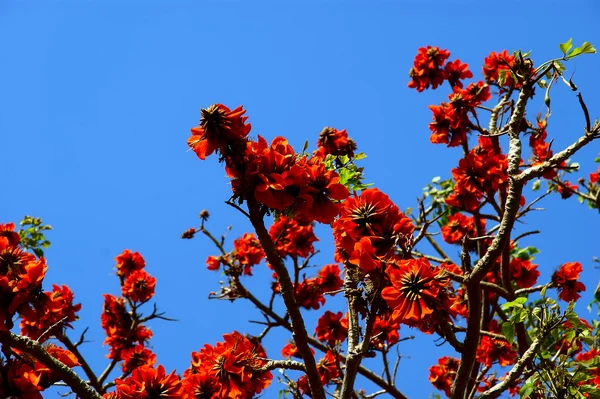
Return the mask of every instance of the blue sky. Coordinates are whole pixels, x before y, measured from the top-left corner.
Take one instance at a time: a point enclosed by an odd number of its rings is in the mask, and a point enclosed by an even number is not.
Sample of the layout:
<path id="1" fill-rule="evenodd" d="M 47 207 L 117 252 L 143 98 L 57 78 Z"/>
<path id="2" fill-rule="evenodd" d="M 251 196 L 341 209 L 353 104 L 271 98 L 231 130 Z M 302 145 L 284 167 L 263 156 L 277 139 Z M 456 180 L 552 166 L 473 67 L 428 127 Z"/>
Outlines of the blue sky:
<path id="1" fill-rule="evenodd" d="M 596 18 L 600 9 L 594 2 L 498 3 L 468 1 L 384 2 L 283 2 L 85 1 L 35 2 L 6 0 L 0 3 L 0 33 L 3 59 L 0 65 L 0 152 L 5 178 L 4 191 L 0 199 L 0 220 L 17 222 L 26 214 L 38 216 L 54 227 L 47 256 L 50 268 L 45 283 L 69 284 L 83 306 L 75 334 L 90 326 L 89 342 L 84 349 L 98 373 L 105 367 L 103 333 L 99 326 L 103 292 L 118 293 L 118 280 L 113 274 L 114 257 L 126 248 L 143 253 L 150 273 L 158 278 L 156 301 L 178 323 L 153 322 L 153 348 L 167 369 L 188 367 L 189 353 L 235 329 L 250 333 L 258 330 L 246 320 L 261 318 L 247 304 L 206 300 L 209 292 L 218 290 L 219 275 L 205 271 L 204 259 L 217 251 L 205 240 L 181 241 L 180 232 L 196 224 L 199 210 L 210 209 L 209 228 L 217 235 L 232 224 L 231 240 L 251 227 L 239 214 L 224 204 L 230 193 L 224 171 L 213 157 L 203 163 L 185 146 L 190 128 L 198 123 L 200 108 L 217 102 L 233 107 L 244 104 L 255 134 L 268 138 L 284 134 L 298 150 L 307 138 L 313 147 L 323 126 L 345 127 L 364 153 L 367 179 L 385 192 L 403 209 L 414 206 L 423 186 L 438 174 L 447 179 L 461 154 L 456 150 L 430 144 L 427 125 L 432 117 L 427 105 L 444 101 L 448 89 L 420 94 L 406 88 L 410 66 L 418 47 L 430 44 L 447 48 L 478 74 L 483 58 L 491 51 L 529 49 L 536 64 L 559 55 L 558 44 L 572 37 L 576 45 L 586 40 L 600 47 Z M 565 261 L 581 261 L 585 268 L 584 281 L 592 291 L 599 278 L 591 260 L 596 255 L 598 215 L 573 201 L 547 200 L 542 204 L 549 211 L 530 216 L 522 229 L 541 227 L 543 234 L 527 242 L 543 250 L 536 260 L 545 276 Z M 410 397 L 423 397 L 433 390 L 427 381 L 427 368 L 448 349 L 434 347 L 429 336 L 402 345 L 398 387 Z M 566 87 L 557 87 L 548 133 L 555 139 L 553 148 L 563 147 L 583 131 L 583 119 L 575 97 Z M 600 85 L 595 75 L 600 68 L 599 56 L 584 56 L 569 64 L 593 116 L 600 116 Z M 592 160 L 600 150 L 596 142 L 577 157 L 585 172 L 595 170 Z M 327 229 L 321 229 L 321 263 L 332 262 L 331 237 Z M 258 292 L 268 293 L 269 273 L 263 270 L 247 282 Z M 287 335 L 278 332 L 267 343 L 267 353 L 276 358 Z M 530 110 L 531 115 L 545 110 L 540 98 Z M 401 336 L 416 333 L 403 327 Z M 276 397 L 273 389 L 264 397 Z"/>

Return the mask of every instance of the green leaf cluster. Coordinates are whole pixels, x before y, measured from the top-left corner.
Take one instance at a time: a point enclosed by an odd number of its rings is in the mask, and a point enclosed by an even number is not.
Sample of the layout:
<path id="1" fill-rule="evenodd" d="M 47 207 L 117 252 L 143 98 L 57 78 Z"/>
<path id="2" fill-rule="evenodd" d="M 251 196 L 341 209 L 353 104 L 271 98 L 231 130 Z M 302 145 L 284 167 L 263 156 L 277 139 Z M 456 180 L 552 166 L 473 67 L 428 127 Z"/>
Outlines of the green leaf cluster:
<path id="1" fill-rule="evenodd" d="M 43 250 L 48 248 L 52 244 L 45 236 L 44 232 L 52 229 L 51 225 L 44 225 L 41 218 L 38 218 L 30 216 L 25 216 L 20 222 L 20 228 L 19 232 L 21 245 L 22 245 L 24 249 L 33 251 L 39 258 L 45 254 Z"/>

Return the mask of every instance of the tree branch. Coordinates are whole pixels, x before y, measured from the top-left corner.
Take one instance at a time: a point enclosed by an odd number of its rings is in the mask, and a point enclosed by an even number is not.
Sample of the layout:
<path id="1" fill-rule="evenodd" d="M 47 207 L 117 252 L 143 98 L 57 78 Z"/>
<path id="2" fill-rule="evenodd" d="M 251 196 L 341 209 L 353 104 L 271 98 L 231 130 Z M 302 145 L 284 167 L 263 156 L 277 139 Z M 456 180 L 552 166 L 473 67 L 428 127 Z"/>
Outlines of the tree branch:
<path id="1" fill-rule="evenodd" d="M 272 266 L 276 273 L 279 281 L 281 294 L 288 313 L 291 319 L 292 332 L 296 346 L 305 364 L 307 378 L 313 398 L 318 399 L 325 399 L 325 394 L 316 365 L 315 359 L 310 349 L 308 342 L 308 336 L 303 318 L 296 300 L 294 287 L 287 269 L 282 261 L 270 236 L 265 226 L 262 213 L 259 204 L 249 200 L 248 205 L 250 220 L 257 234 L 259 240 L 269 262 Z"/>

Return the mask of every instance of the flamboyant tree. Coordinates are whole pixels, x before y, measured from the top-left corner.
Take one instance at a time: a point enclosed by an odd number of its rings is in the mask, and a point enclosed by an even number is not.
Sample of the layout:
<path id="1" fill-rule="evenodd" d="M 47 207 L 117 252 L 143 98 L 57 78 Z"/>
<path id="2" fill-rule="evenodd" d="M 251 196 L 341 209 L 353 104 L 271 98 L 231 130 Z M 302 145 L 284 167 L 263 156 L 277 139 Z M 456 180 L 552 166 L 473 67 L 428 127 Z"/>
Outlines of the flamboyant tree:
<path id="1" fill-rule="evenodd" d="M 202 110 L 200 122 L 187 142 L 200 160 L 213 156 L 223 163 L 233 191 L 227 202 L 254 228 L 231 243 L 207 230 L 208 211 L 200 212 L 200 225 L 183 232 L 182 239 L 202 235 L 214 244 L 214 254 L 205 261 L 208 270 L 222 272 L 221 290 L 210 294 L 213 298 L 251 302 L 263 318 L 264 331 L 255 337 L 234 330 L 215 344 L 206 344 L 178 371 L 165 370 L 151 349 L 150 320 L 169 318 L 150 305 L 157 280 L 146 271 L 143 255 L 126 249 L 115 258 L 121 296 L 105 295 L 101 324 L 106 333 L 108 366 L 102 371 L 93 370 L 79 350 L 85 336 L 74 340 L 69 333 L 81 307 L 68 286 L 43 287 L 47 264 L 42 252 L 49 245 L 44 232 L 49 229 L 40 219 L 26 217 L 18 230 L 13 223 L 0 224 L 1 349 L 0 398 L 37 399 L 52 385 L 63 385 L 79 398 L 145 399 L 172 398 L 201 399 L 250 399 L 273 391 L 292 398 L 405 398 L 397 371 L 399 358 L 394 350 L 410 337 L 400 339 L 400 327 L 437 336 L 456 353 L 443 357 L 429 369 L 432 386 L 451 399 L 482 398 L 519 395 L 524 398 L 600 398 L 600 320 L 585 321 L 573 309 L 586 287 L 579 279 L 583 267 L 575 255 L 543 282 L 533 258 L 539 249 L 527 244 L 528 237 L 541 231 L 516 228 L 544 197 L 557 193 L 564 199 L 571 197 L 600 210 L 600 168 L 580 176 L 578 164 L 570 160 L 581 149 L 600 137 L 600 122 L 593 120 L 580 92 L 576 96 L 582 111 L 581 134 L 571 133 L 573 143 L 564 148 L 552 148 L 550 100 L 553 86 L 564 83 L 575 92 L 578 88 L 565 74 L 569 59 L 596 51 L 588 42 L 574 48 L 570 40 L 559 46 L 563 56 L 538 64 L 526 53 L 492 52 L 483 62 L 482 80 L 472 81 L 475 72 L 458 59 L 450 61 L 450 52 L 436 47 L 420 48 L 412 66 L 408 87 L 421 91 L 443 87 L 449 92 L 447 101 L 432 106 L 431 143 L 456 147 L 457 163 L 444 180 L 436 178 L 428 184 L 421 199 L 403 211 L 385 193 L 365 182 L 358 145 L 345 131 L 326 126 L 318 136 L 316 151 L 295 150 L 283 136 L 270 142 L 252 132 L 243 108 L 216 104 Z M 330 226 L 334 238 L 333 263 L 314 266 L 316 223 Z M 273 272 L 270 292 L 251 292 L 246 283 L 257 267 L 268 267 Z M 288 331 L 290 340 L 279 354 L 262 346 L 263 338 L 276 329 Z M 528 115 L 528 106 L 543 98 L 546 114 Z M 329 306 L 329 297 L 344 296 L 347 305 L 343 312 Z M 460 255 L 454 260 L 447 250 L 454 245 Z M 597 288 L 593 305 L 597 309 L 600 293 Z M 317 314 L 316 324 L 305 316 Z"/>

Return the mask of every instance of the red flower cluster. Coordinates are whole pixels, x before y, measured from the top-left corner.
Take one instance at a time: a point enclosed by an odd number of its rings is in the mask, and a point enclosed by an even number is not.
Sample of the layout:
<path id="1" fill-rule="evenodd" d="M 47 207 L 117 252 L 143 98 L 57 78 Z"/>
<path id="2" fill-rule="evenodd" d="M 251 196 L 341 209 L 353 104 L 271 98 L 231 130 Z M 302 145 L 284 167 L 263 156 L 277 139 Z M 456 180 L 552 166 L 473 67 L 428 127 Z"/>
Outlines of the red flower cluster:
<path id="1" fill-rule="evenodd" d="M 3 376 L 0 380 L 0 397 L 5 398 L 34 399 L 43 399 L 41 392 L 60 380 L 59 376 L 40 362 L 28 355 L 14 349 L 12 350 L 19 358 L 11 359 L 4 363 L 0 367 Z M 70 368 L 79 366 L 79 362 L 71 352 L 51 344 L 44 348 L 50 355 Z"/>
<path id="2" fill-rule="evenodd" d="M 465 236 L 472 238 L 477 236 L 475 225 L 475 217 L 468 217 L 460 213 L 455 214 L 450 216 L 446 225 L 442 227 L 441 231 L 443 240 L 450 244 L 460 244 Z M 484 232 L 485 230 L 486 223 L 484 219 L 479 219 L 480 227 L 479 225 L 480 231 Z"/>
<path id="3" fill-rule="evenodd" d="M 308 159 L 303 154 L 296 154 L 285 138 L 277 136 L 269 146 L 264 138 L 258 136 L 258 141 L 252 141 L 247 138 L 251 126 L 245 123 L 246 118 L 241 107 L 231 111 L 221 103 L 202 111 L 202 118 L 199 126 L 192 129 L 192 137 L 187 141 L 201 160 L 216 150 L 221 153 L 221 160 L 225 161 L 227 173 L 232 180 L 233 197 L 241 201 L 248 200 L 256 201 L 276 210 L 283 211 L 290 207 L 308 220 L 313 220 L 327 224 L 332 222 L 339 212 L 340 204 L 336 202 L 345 199 L 348 195 L 348 189 L 339 182 L 339 175 L 334 171 L 326 169 L 321 156 L 316 155 Z"/>
<path id="4" fill-rule="evenodd" d="M 456 184 L 454 188 L 454 192 L 446 199 L 446 203 L 457 208 L 469 211 L 473 211 L 477 209 L 481 200 L 484 195 L 491 196 L 495 194 L 498 190 L 505 188 L 507 181 L 507 159 L 505 155 L 496 153 L 491 139 L 486 137 L 479 137 L 479 144 L 470 150 L 466 157 L 460 160 L 457 168 L 452 169 L 452 174 Z"/>
<path id="5" fill-rule="evenodd" d="M 508 54 L 507 50 L 503 50 L 501 53 L 491 52 L 484 60 L 483 74 L 488 83 L 497 83 L 499 79 L 500 73 L 505 74 L 505 86 L 514 86 L 515 82 L 510 73 L 511 68 L 513 68 L 515 63 L 515 57 Z"/>
<path id="6" fill-rule="evenodd" d="M 314 253 L 314 248 L 313 243 L 319 239 L 315 236 L 312 223 L 301 219 L 297 217 L 291 218 L 284 216 L 280 216 L 271 227 L 269 231 L 271 238 L 276 245 L 277 251 L 282 258 L 289 256 L 293 258 L 305 258 Z"/>
<path id="7" fill-rule="evenodd" d="M 253 197 L 270 208 L 282 211 L 290 207 L 301 214 L 306 220 L 314 220 L 327 224 L 332 222 L 339 212 L 340 205 L 333 200 L 344 200 L 348 195 L 348 189 L 339 183 L 338 173 L 326 170 L 322 157 L 314 156 L 309 159 L 297 156 L 293 149 L 283 137 L 276 137 L 270 147 L 260 135 L 257 142 L 249 142 L 242 166 L 228 165 L 228 171 L 231 178 L 234 196 L 244 200 Z"/>
<path id="8" fill-rule="evenodd" d="M 582 282 L 578 281 L 580 274 L 583 270 L 582 265 L 577 262 L 569 262 L 561 266 L 561 268 L 552 275 L 552 283 L 558 288 L 559 298 L 567 302 L 578 300 L 581 296 L 579 292 L 585 291 L 586 287 Z"/>
<path id="9" fill-rule="evenodd" d="M 331 347 L 346 340 L 348 333 L 348 321 L 347 316 L 343 316 L 342 311 L 335 314 L 327 310 L 319 319 L 316 327 L 315 334 L 320 341 L 325 342 Z"/>
<path id="10" fill-rule="evenodd" d="M 418 49 L 418 53 L 414 60 L 413 68 L 408 72 L 411 79 L 408 85 L 409 88 L 414 88 L 421 92 L 430 87 L 435 90 L 446 79 L 452 87 L 463 88 L 462 80 L 473 77 L 472 72 L 468 70 L 468 65 L 463 63 L 459 60 L 448 62 L 444 68 L 445 61 L 449 58 L 450 54 L 447 50 L 442 50 L 437 47 L 426 46 Z"/>
<path id="11" fill-rule="evenodd" d="M 117 378 L 115 381 L 116 385 L 116 389 L 115 393 L 105 395 L 105 397 L 113 399 L 152 399 L 156 398 L 175 399 L 182 399 L 183 389 L 181 381 L 174 371 L 167 375 L 163 366 L 159 365 L 157 368 L 147 365 L 135 369 L 130 377 L 123 379 Z"/>
<path id="12" fill-rule="evenodd" d="M 483 74 L 487 82 L 497 84 L 504 88 L 514 87 L 519 88 L 522 80 L 535 74 L 535 69 L 530 59 L 525 59 L 508 54 L 507 49 L 499 53 L 492 52 L 484 60 Z"/>
<path id="13" fill-rule="evenodd" d="M 44 341 L 56 333 L 62 331 L 62 327 L 67 327 L 72 328 L 71 323 L 77 319 L 76 313 L 81 309 L 81 304 L 73 304 L 74 296 L 70 288 L 65 285 L 61 286 L 53 285 L 53 290 L 50 292 L 44 292 L 33 304 L 33 309 L 28 309 L 28 311 L 22 313 L 22 317 L 20 325 L 22 334 L 37 340 L 45 332 L 47 332 L 41 340 Z M 56 325 L 55 330 L 48 331 L 49 327 Z M 64 319 L 63 323 L 57 324 L 60 320 Z"/>
<path id="14" fill-rule="evenodd" d="M 145 261 L 141 255 L 137 252 L 132 252 L 126 248 L 120 255 L 114 258 L 117 263 L 117 274 L 121 281 L 122 291 L 122 295 L 126 298 L 134 302 L 141 303 L 148 301 L 154 294 L 156 279 L 150 275 L 144 270 L 145 266 Z"/>
<path id="15" fill-rule="evenodd" d="M 467 138 L 467 133 L 470 131 L 471 123 L 469 119 L 469 113 L 476 115 L 475 107 L 490 99 L 491 95 L 488 86 L 482 82 L 472 83 L 465 89 L 458 86 L 454 87 L 453 92 L 449 96 L 449 103 L 444 103 L 438 106 L 433 105 L 428 107 L 433 111 L 433 122 L 428 126 L 432 133 L 430 141 L 436 144 L 446 144 L 450 147 L 458 146 L 465 142 Z"/>
<path id="16" fill-rule="evenodd" d="M 386 271 L 390 281 L 391 285 L 382 290 L 381 296 L 392 310 L 392 319 L 406 325 L 417 327 L 426 332 L 430 332 L 437 323 L 436 317 L 447 318 L 451 315 L 456 316 L 452 309 L 453 302 L 455 298 L 451 297 L 448 289 L 449 281 L 440 279 L 441 268 L 433 268 L 425 258 L 401 260 L 389 264 Z"/>
<path id="17" fill-rule="evenodd" d="M 345 129 L 341 131 L 331 127 L 325 127 L 320 133 L 317 143 L 318 149 L 315 154 L 324 157 L 327 155 L 342 156 L 348 156 L 352 158 L 357 147 L 356 143 L 348 137 L 347 131 Z"/>
<path id="18" fill-rule="evenodd" d="M 438 364 L 429 368 L 430 373 L 429 380 L 434 387 L 442 391 L 448 396 L 450 396 L 452 386 L 455 379 L 460 361 L 454 358 L 445 356 L 438 359 Z"/>
<path id="19" fill-rule="evenodd" d="M 427 46 L 418 49 L 418 53 L 414 60 L 413 68 L 408 72 L 412 80 L 408 85 L 409 88 L 416 88 L 419 93 L 430 87 L 435 89 L 442 84 L 445 78 L 443 67 L 445 62 L 450 57 L 450 51 L 443 50 L 438 47 Z"/>
<path id="20" fill-rule="evenodd" d="M 25 314 L 31 311 L 30 304 L 37 300 L 41 292 L 42 284 L 47 268 L 46 262 L 43 257 L 38 259 L 35 255 L 23 251 L 20 246 L 20 235 L 14 231 L 15 224 L 0 224 L 0 331 L 10 330 L 13 326 L 13 316 L 18 313 Z M 29 316 L 29 320 L 34 318 Z"/>
<path id="21" fill-rule="evenodd" d="M 476 360 L 488 367 L 491 367 L 494 362 L 498 362 L 499 366 L 507 366 L 513 364 L 517 354 L 510 344 L 507 341 L 494 339 L 487 336 L 483 336 L 476 351 Z"/>
<path id="22" fill-rule="evenodd" d="M 107 357 L 111 359 L 123 360 L 125 351 L 131 350 L 139 344 L 144 346 L 151 337 L 153 333 L 141 324 L 136 324 L 132 318 L 131 314 L 126 310 L 124 298 L 117 298 L 109 294 L 104 294 L 105 301 L 103 313 L 101 317 L 101 324 L 107 335 L 104 343 L 110 346 L 110 350 Z M 150 364 L 153 356 L 146 356 Z M 134 350 L 139 351 L 139 348 Z"/>
<path id="23" fill-rule="evenodd" d="M 339 219 L 334 222 L 333 226 L 336 245 L 336 261 L 343 262 L 347 260 L 359 266 L 362 271 L 366 273 L 380 268 L 380 262 L 377 258 L 393 257 L 395 248 L 405 252 L 412 242 L 413 224 L 386 195 L 377 189 L 371 188 L 362 191 L 360 195 L 355 195 L 344 201 Z"/>
<path id="24" fill-rule="evenodd" d="M 234 247 L 235 249 L 234 256 L 242 267 L 244 275 L 252 275 L 251 271 L 252 267 L 259 264 L 265 256 L 261 244 L 253 233 L 245 233 L 241 238 L 234 240 Z"/>
<path id="25" fill-rule="evenodd" d="M 518 258 L 513 258 L 510 262 L 509 268 L 510 268 L 511 275 L 514 280 L 519 288 L 527 288 L 531 287 L 536 284 L 537 280 L 541 273 L 537 269 L 538 264 L 532 264 L 529 260 L 525 260 Z"/>
<path id="26" fill-rule="evenodd" d="M 266 353 L 260 344 L 236 332 L 224 335 L 225 341 L 217 343 L 214 347 L 207 344 L 198 352 L 193 352 L 191 366 L 185 373 L 182 382 L 184 394 L 184 398 L 193 399 L 197 398 L 218 399 L 226 398 L 237 399 L 250 399 L 267 387 L 268 387 L 272 379 L 272 374 L 268 371 L 259 371 L 266 363 Z"/>

